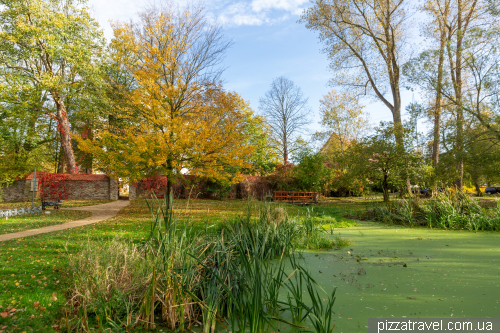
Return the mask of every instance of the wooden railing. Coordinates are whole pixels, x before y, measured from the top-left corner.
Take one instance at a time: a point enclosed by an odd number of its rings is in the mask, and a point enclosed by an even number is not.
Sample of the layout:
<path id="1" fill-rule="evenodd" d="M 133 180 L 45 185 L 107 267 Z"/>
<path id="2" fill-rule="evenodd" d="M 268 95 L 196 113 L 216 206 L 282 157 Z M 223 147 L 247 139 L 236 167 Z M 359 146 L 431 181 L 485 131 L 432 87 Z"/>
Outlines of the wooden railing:
<path id="1" fill-rule="evenodd" d="M 277 202 L 300 203 L 304 204 L 307 203 L 318 203 L 319 193 L 317 192 L 309 192 L 289 191 L 274 191 L 274 201 Z"/>

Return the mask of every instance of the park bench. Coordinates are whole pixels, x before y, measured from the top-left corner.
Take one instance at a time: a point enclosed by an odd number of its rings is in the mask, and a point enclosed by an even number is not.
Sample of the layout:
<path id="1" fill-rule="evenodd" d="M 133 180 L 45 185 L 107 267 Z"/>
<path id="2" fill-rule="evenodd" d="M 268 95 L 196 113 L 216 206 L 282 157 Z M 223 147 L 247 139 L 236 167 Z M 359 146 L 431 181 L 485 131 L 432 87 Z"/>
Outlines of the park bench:
<path id="1" fill-rule="evenodd" d="M 289 191 L 275 191 L 274 194 L 274 198 L 273 198 L 275 202 L 285 202 L 293 204 L 302 205 L 314 204 L 318 202 L 319 194 L 318 192 L 311 192 Z"/>
<path id="2" fill-rule="evenodd" d="M 63 201 L 59 199 L 55 201 L 42 201 L 42 210 L 46 210 L 46 207 L 53 206 L 55 210 L 56 209 L 59 209 Z"/>

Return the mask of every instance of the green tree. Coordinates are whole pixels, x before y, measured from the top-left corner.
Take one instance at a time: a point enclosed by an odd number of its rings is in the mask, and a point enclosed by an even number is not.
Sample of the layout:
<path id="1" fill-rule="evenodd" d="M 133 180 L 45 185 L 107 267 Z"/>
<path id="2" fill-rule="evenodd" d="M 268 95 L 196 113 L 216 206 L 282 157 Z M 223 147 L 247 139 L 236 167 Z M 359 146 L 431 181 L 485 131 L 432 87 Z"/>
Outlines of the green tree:
<path id="1" fill-rule="evenodd" d="M 98 93 L 101 82 L 99 61 L 104 43 L 102 33 L 96 21 L 90 17 L 84 1 L 70 0 L 0 0 L 0 65 L 1 103 L 20 106 L 19 112 L 35 112 L 50 116 L 56 123 L 68 173 L 75 173 L 77 164 L 73 150 L 68 105 L 74 105 L 75 109 L 88 105 L 88 101 L 77 103 L 86 97 L 89 90 Z"/>
<path id="2" fill-rule="evenodd" d="M 409 179 L 415 181 L 424 170 L 424 163 L 421 153 L 414 148 L 412 140 L 411 129 L 403 128 L 402 133 L 404 141 L 404 145 L 399 144 L 395 138 L 394 132 L 395 130 L 393 124 L 381 123 L 381 126 L 375 129 L 375 134 L 365 138 L 351 147 L 349 154 L 350 158 L 348 171 L 350 178 L 365 179 L 373 186 L 382 187 L 384 201 L 389 201 L 389 192 L 390 188 L 402 189 L 407 183 Z"/>
<path id="3" fill-rule="evenodd" d="M 247 170 L 241 170 L 246 173 L 257 174 L 263 176 L 272 173 L 276 166 L 280 161 L 280 152 L 278 144 L 273 140 L 272 131 L 269 125 L 263 117 L 258 115 L 255 115 L 249 107 L 243 110 L 246 119 L 245 131 L 250 145 L 254 147 L 253 153 L 251 155 L 248 162 L 251 164 L 251 168 Z M 242 106 L 247 107 L 248 103 Z"/>
<path id="4" fill-rule="evenodd" d="M 311 191 L 324 192 L 328 186 L 328 170 L 324 164 L 324 155 L 320 153 L 315 153 L 309 148 L 302 148 L 296 155 L 297 165 L 293 170 L 294 185 L 297 191 Z"/>

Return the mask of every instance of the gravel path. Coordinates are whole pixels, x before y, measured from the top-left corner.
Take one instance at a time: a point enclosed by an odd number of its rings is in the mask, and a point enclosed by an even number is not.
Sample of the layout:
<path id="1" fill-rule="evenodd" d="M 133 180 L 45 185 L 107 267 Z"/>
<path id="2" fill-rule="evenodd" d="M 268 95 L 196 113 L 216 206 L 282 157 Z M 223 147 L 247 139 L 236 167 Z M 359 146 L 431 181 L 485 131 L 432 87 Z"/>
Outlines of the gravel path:
<path id="1" fill-rule="evenodd" d="M 123 208 L 129 205 L 129 200 L 119 200 L 109 203 L 91 206 L 67 208 L 60 208 L 66 210 L 74 210 L 91 212 L 92 214 L 90 217 L 66 223 L 44 227 L 42 228 L 28 230 L 20 232 L 6 234 L 0 235 L 0 242 L 18 238 L 26 237 L 46 233 L 68 229 L 87 225 L 106 220 L 115 216 Z"/>

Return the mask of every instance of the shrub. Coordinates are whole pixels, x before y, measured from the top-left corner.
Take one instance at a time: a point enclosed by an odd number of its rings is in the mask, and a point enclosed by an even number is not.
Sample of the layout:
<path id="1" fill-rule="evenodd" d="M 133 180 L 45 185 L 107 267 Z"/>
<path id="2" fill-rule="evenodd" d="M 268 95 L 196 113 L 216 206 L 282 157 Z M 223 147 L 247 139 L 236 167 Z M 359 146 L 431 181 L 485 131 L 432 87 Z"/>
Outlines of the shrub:
<path id="1" fill-rule="evenodd" d="M 382 205 L 375 205 L 367 211 L 367 216 L 375 220 L 381 221 L 385 223 L 393 223 L 411 226 L 419 225 L 449 229 L 484 230 L 500 230 L 500 206 L 491 209 L 486 209 L 482 208 L 478 201 L 461 192 L 453 191 L 447 191 L 429 199 L 422 199 L 415 196 L 408 199 L 403 199 Z"/>

